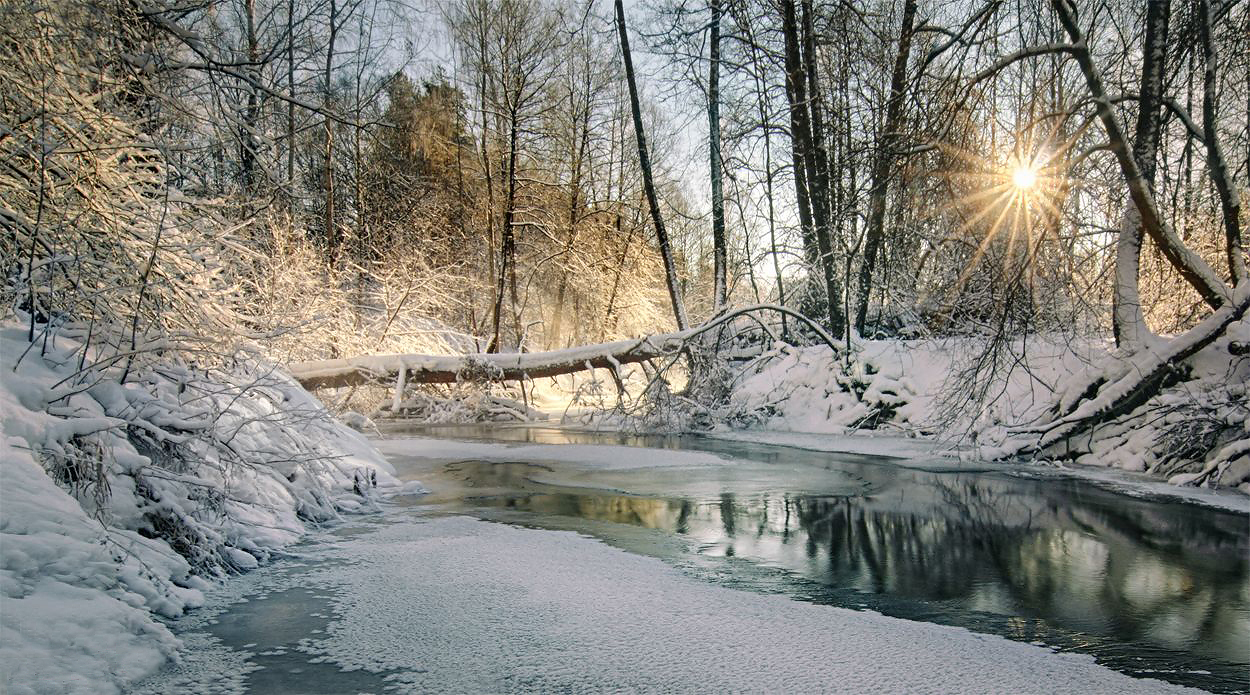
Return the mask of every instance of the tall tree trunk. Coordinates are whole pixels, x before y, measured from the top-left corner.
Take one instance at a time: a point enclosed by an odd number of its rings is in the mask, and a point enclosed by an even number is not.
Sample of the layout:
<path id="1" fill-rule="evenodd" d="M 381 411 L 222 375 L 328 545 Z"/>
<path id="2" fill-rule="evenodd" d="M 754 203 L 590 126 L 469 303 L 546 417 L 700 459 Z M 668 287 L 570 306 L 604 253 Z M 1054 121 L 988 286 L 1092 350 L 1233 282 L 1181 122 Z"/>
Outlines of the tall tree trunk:
<path id="1" fill-rule="evenodd" d="M 916 4 L 915 0 L 905 0 L 899 37 L 899 44 L 891 77 L 890 94 L 884 123 L 876 139 L 876 150 L 871 177 L 870 206 L 856 299 L 855 327 L 857 332 L 863 333 L 874 270 L 878 252 L 884 237 L 884 216 L 898 130 L 901 126 L 902 106 L 907 64 L 909 60 Z"/>
<path id="2" fill-rule="evenodd" d="M 240 163 L 243 176 L 243 182 L 247 197 L 254 195 L 256 187 L 255 175 L 256 153 L 258 148 L 255 134 L 259 113 L 257 84 L 261 77 L 259 48 L 256 30 L 255 0 L 245 0 L 245 23 L 248 63 L 247 71 L 253 82 L 247 86 L 247 101 L 242 120 L 240 138 L 241 142 Z"/>
<path id="3" fill-rule="evenodd" d="M 727 255 L 722 182 L 720 139 L 719 90 L 721 1 L 710 0 L 711 17 L 710 30 L 708 106 L 710 177 L 712 204 L 714 309 L 718 310 L 727 302 Z"/>
<path id="4" fill-rule="evenodd" d="M 1145 43 L 1143 53 L 1138 115 L 1134 135 L 1133 154 L 1145 182 L 1153 191 L 1156 169 L 1156 154 L 1160 137 L 1162 83 L 1166 57 L 1168 25 L 1170 14 L 1170 0 L 1156 0 L 1147 4 Z M 1140 215 L 1134 206 L 1126 205 L 1117 244 L 1115 283 L 1113 299 L 1113 334 L 1117 345 L 1138 346 L 1147 334 L 1139 290 L 1139 269 L 1143 235 Z"/>
<path id="5" fill-rule="evenodd" d="M 833 236 L 830 222 L 831 212 L 830 208 L 828 158 L 825 144 L 822 105 L 819 88 L 818 69 L 814 35 L 814 16 L 812 0 L 803 0 L 802 33 L 806 76 L 808 83 L 808 99 L 811 129 L 811 140 L 808 149 L 808 181 L 815 183 L 810 188 L 813 219 L 818 247 L 821 254 L 821 268 L 824 280 L 830 331 L 836 334 L 842 333 L 844 320 L 841 308 L 841 292 L 837 280 L 837 270 L 833 252 Z"/>
<path id="6" fill-rule="evenodd" d="M 335 186 L 333 165 L 334 144 L 332 122 L 328 115 L 324 118 L 323 169 L 323 181 L 325 201 L 324 221 L 329 263 L 334 266 L 338 261 L 340 241 L 337 228 L 335 212 Z M 336 0 L 330 0 L 329 9 L 329 34 L 325 61 L 323 106 L 328 112 L 331 108 L 333 60 L 338 24 Z"/>
<path id="7" fill-rule="evenodd" d="M 287 150 L 286 175 L 288 202 L 288 215 L 291 224 L 295 225 L 296 208 L 295 179 L 295 109 L 294 100 L 295 96 L 294 67 L 294 13 L 295 9 L 294 0 L 287 0 L 287 80 L 288 95 L 287 112 Z"/>
<path id="8" fill-rule="evenodd" d="M 513 113 L 509 130 L 509 150 L 506 175 L 507 184 L 502 232 L 499 274 L 497 281 L 493 320 L 496 338 L 495 345 L 499 349 L 498 338 L 505 295 L 506 283 L 510 285 L 511 306 L 514 316 L 514 328 L 519 346 L 520 337 L 515 316 L 517 302 L 515 276 L 515 235 L 513 226 L 515 219 L 516 174 L 515 169 L 517 141 L 517 121 Z"/>
<path id="9" fill-rule="evenodd" d="M 501 346 L 501 325 L 504 273 L 502 268 L 497 265 L 494 221 L 495 207 L 495 189 L 493 171 L 494 166 L 490 153 L 489 133 L 490 111 L 488 107 L 488 95 L 489 83 L 485 65 L 479 65 L 479 106 L 482 118 L 481 131 L 481 165 L 486 184 L 487 199 L 486 224 L 488 248 L 487 259 L 491 273 L 498 271 L 498 275 L 492 279 L 497 286 L 491 314 L 492 328 L 492 336 L 486 351 L 490 353 L 497 352 Z M 486 29 L 481 27 L 477 36 L 479 56 L 487 56 L 487 40 Z"/>
<path id="10" fill-rule="evenodd" d="M 678 330 L 683 330 L 689 325 L 683 303 L 672 251 L 659 206 L 658 197 L 655 190 L 642 119 L 636 81 L 628 39 L 622 0 L 615 0 L 616 17 L 630 99 L 644 190 L 646 194 L 661 256 L 665 267 L 668 289 Z"/>
<path id="11" fill-rule="evenodd" d="M 1208 169 L 1219 197 L 1225 232 L 1227 260 L 1233 284 L 1239 284 L 1247 279 L 1247 267 L 1246 254 L 1241 237 L 1240 220 L 1241 207 L 1237 187 L 1232 181 L 1217 137 L 1215 103 L 1216 97 L 1217 61 L 1212 34 L 1209 0 L 1198 0 L 1198 27 L 1203 50 L 1204 65 L 1203 112 L 1203 132 L 1206 143 Z"/>
<path id="12" fill-rule="evenodd" d="M 814 68 L 814 55 L 805 68 L 800 46 L 799 24 L 795 0 L 783 0 L 781 4 L 785 52 L 786 83 L 791 119 L 791 138 L 794 161 L 794 175 L 801 223 L 805 227 L 804 247 L 810 273 L 822 272 L 824 280 L 825 308 L 832 331 L 840 332 L 843 322 L 837 300 L 836 276 L 831 265 L 832 251 L 828 231 L 827 174 L 822 187 L 816 160 L 823 151 L 814 141 L 810 109 L 815 97 L 808 94 L 808 69 Z M 804 15 L 805 33 L 809 15 Z"/>

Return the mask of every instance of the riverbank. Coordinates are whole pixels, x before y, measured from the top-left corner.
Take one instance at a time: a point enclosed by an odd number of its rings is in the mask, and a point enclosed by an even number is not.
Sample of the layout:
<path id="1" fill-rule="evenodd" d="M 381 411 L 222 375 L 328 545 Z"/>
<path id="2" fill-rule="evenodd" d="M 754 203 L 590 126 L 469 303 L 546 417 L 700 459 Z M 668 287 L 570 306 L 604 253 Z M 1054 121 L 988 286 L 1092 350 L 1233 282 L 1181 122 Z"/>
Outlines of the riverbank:
<path id="1" fill-rule="evenodd" d="M 0 617 L 0 689 L 7 693 L 115 694 L 177 656 L 179 643 L 157 617 L 172 618 L 201 605 L 212 580 L 248 571 L 282 554 L 313 526 L 355 512 L 375 509 L 379 489 L 394 488 L 393 469 L 361 436 L 332 420 L 309 394 L 259 359 L 241 354 L 234 368 L 209 371 L 175 363 L 138 371 L 124 384 L 79 371 L 72 340 L 29 343 L 22 326 L 0 325 Z"/>

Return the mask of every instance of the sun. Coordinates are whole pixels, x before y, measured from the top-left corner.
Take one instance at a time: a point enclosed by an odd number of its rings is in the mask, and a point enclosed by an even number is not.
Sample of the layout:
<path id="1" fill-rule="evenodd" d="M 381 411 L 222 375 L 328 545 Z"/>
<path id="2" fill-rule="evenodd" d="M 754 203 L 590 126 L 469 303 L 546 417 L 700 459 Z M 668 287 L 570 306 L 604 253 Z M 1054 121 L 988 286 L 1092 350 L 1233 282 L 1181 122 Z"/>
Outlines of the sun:
<path id="1" fill-rule="evenodd" d="M 953 212 L 961 222 L 946 237 L 965 239 L 975 245 L 957 279 L 946 286 L 946 294 L 953 299 L 978 269 L 980 261 L 991 253 L 1002 257 L 1003 271 L 1031 282 L 1036 256 L 1059 242 L 1058 230 L 1065 215 L 1064 203 L 1074 182 L 1066 173 L 1069 157 L 1083 131 L 1070 135 L 1060 134 L 1057 123 L 1049 132 L 1017 133 L 1018 146 L 1011 153 L 989 154 L 948 144 L 939 145 L 952 161 L 951 169 L 945 173 L 955 185 L 952 198 L 939 209 L 943 214 Z"/>
<path id="2" fill-rule="evenodd" d="M 1011 176 L 1012 183 L 1017 190 L 1022 191 L 1028 191 L 1034 188 L 1037 183 L 1038 177 L 1038 173 L 1033 167 L 1026 165 L 1018 165 L 1013 170 Z"/>

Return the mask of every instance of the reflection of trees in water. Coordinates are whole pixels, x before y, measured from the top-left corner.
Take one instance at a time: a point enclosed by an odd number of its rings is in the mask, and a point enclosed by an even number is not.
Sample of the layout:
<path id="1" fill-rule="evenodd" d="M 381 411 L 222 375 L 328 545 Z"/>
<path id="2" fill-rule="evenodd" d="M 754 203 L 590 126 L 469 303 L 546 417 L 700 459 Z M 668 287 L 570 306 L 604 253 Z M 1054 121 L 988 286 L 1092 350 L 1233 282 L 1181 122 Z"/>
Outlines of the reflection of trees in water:
<path id="1" fill-rule="evenodd" d="M 1195 512 L 1192 508 L 1145 503 L 1101 492 L 1089 493 L 1052 485 L 1023 486 L 1017 481 L 978 476 L 941 476 L 930 485 L 931 503 L 898 512 L 894 500 L 852 497 L 798 497 L 738 499 L 728 494 L 683 516 L 682 528 L 707 540 L 720 535 L 728 553 L 760 555 L 772 563 L 785 565 L 792 556 L 768 553 L 794 542 L 801 543 L 808 563 L 789 567 L 830 585 L 931 601 L 957 601 L 963 608 L 1045 619 L 1068 628 L 1176 647 L 1201 639 L 1232 661 L 1245 661 L 1250 622 L 1244 611 L 1222 610 L 1250 604 L 1245 528 L 1237 528 L 1238 516 Z M 768 535 L 779 541 L 774 546 L 757 541 Z M 749 534 L 757 540 L 747 551 Z"/>
<path id="2" fill-rule="evenodd" d="M 949 602 L 961 609 L 1040 619 L 1067 629 L 1180 648 L 1199 640 L 1232 662 L 1244 662 L 1250 640 L 1250 577 L 1245 516 L 1137 500 L 1064 481 L 1035 482 L 981 475 L 935 475 L 865 497 L 762 496 L 742 497 L 727 493 L 707 501 L 554 491 L 526 479 L 536 471 L 532 464 L 454 464 L 472 488 L 515 491 L 482 498 L 481 502 L 541 514 L 583 518 L 666 530 L 688 535 L 707 547 L 785 567 L 828 585 L 933 602 Z"/>

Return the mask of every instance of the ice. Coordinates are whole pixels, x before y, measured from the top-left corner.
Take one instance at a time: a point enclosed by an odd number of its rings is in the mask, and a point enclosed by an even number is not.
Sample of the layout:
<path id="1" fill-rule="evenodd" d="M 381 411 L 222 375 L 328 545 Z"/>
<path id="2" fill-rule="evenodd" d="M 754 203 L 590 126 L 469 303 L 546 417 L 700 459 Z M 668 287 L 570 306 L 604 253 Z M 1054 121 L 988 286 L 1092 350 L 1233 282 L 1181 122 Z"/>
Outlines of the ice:
<path id="1" fill-rule="evenodd" d="M 710 453 L 685 450 L 609 445 L 551 444 L 514 444 L 491 442 L 435 439 L 426 437 L 409 437 L 400 439 L 382 439 L 374 442 L 379 451 L 389 456 L 486 461 L 544 461 L 565 463 L 577 467 L 599 470 L 618 470 L 667 467 L 722 466 L 734 463 L 733 459 Z"/>
<path id="2" fill-rule="evenodd" d="M 1097 665 L 1090 656 L 1070 654 L 950 627 L 901 620 L 874 613 L 797 602 L 781 596 L 742 592 L 695 580 L 653 558 L 631 555 L 575 533 L 526 529 L 457 517 L 396 523 L 330 550 L 327 557 L 339 561 L 313 573 L 316 581 L 337 586 L 335 619 L 324 634 L 304 641 L 301 650 L 344 668 L 403 674 L 393 679 L 406 692 L 887 692 L 932 693 L 1036 692 L 1164 693 L 1186 690 L 1160 681 L 1134 679 Z"/>

